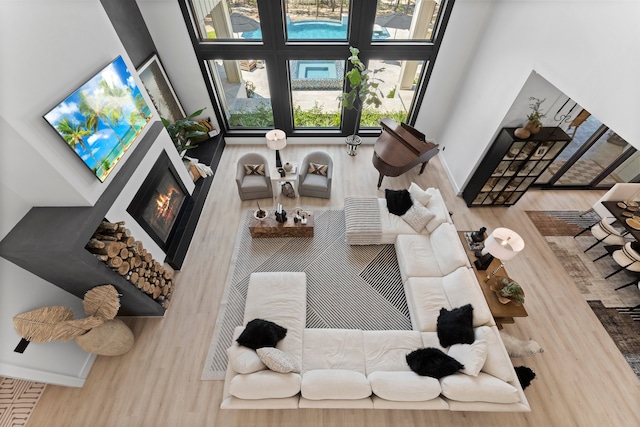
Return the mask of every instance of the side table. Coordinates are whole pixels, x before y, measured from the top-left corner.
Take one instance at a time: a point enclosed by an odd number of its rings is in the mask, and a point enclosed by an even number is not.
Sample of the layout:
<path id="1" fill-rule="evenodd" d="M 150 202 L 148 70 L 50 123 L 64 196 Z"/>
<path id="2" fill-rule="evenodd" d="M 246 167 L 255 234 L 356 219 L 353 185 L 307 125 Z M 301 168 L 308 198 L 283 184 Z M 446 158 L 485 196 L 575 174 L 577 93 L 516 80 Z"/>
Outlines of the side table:
<path id="1" fill-rule="evenodd" d="M 491 290 L 489 284 L 485 280 L 490 273 L 498 268 L 502 262 L 495 257 L 487 269 L 488 270 L 477 270 L 474 265 L 475 256 L 474 251 L 470 249 L 463 231 L 458 231 L 459 238 L 461 239 L 462 243 L 473 270 L 496 323 L 500 330 L 503 324 L 514 323 L 514 317 L 527 317 L 528 315 L 524 305 L 516 305 L 512 303 L 503 304 L 499 301 L 495 292 Z M 502 268 L 501 275 L 508 276 L 506 269 Z"/>
<path id="2" fill-rule="evenodd" d="M 298 175 L 298 163 L 291 162 L 293 167 L 290 172 L 286 172 L 283 178 L 278 171 L 277 167 L 270 168 L 270 178 L 274 186 L 280 187 L 280 184 L 286 182 L 291 182 L 295 192 L 297 199 L 298 195 L 297 185 Z M 281 190 L 273 191 L 274 199 L 275 199 Z"/>

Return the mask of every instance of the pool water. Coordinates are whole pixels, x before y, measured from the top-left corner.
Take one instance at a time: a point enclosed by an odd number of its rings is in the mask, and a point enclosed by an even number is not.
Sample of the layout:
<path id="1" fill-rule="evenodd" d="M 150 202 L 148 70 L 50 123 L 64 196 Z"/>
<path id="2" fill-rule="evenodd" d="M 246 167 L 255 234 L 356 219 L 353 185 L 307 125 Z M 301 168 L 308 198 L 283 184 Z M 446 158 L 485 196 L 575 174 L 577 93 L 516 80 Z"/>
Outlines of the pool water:
<path id="1" fill-rule="evenodd" d="M 330 78 L 337 78 L 337 66 L 336 61 L 298 61 L 297 68 L 295 75 L 298 79 L 307 79 Z"/>
<path id="2" fill-rule="evenodd" d="M 304 20 L 291 22 L 287 21 L 287 32 L 288 40 L 347 40 L 347 19 L 344 19 L 342 23 L 336 21 L 320 20 Z M 376 27 L 373 36 L 374 39 L 385 39 L 390 36 L 387 30 L 382 27 Z M 246 39 L 262 39 L 262 34 L 260 29 L 255 31 L 242 33 L 242 37 Z"/>

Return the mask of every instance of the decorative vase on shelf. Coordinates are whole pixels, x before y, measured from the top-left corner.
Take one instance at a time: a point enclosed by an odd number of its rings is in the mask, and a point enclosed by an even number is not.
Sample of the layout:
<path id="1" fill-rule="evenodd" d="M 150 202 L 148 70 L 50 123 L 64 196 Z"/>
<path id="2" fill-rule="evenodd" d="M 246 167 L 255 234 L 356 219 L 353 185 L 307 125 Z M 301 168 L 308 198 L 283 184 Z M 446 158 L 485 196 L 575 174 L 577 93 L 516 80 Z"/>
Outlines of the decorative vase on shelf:
<path id="1" fill-rule="evenodd" d="M 286 172 L 291 172 L 293 169 L 293 165 L 291 163 L 287 162 L 283 166 Z"/>
<path id="2" fill-rule="evenodd" d="M 529 130 L 525 127 L 520 127 L 522 128 L 517 128 L 514 132 L 514 134 L 517 138 L 524 139 L 528 138 L 531 134 L 531 131 Z"/>
<path id="3" fill-rule="evenodd" d="M 529 121 L 525 124 L 524 128 L 528 130 L 532 136 L 538 133 L 541 129 L 541 124 Z"/>

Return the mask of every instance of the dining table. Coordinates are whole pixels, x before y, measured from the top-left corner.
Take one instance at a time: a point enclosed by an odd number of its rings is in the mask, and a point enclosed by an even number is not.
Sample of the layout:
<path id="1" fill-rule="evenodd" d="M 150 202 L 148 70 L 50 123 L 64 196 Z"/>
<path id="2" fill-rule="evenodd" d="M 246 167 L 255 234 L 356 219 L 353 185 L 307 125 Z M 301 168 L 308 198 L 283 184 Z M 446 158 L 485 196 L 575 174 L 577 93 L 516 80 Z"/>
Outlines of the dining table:
<path id="1" fill-rule="evenodd" d="M 617 221 L 621 225 L 638 241 L 640 241 L 640 208 L 637 206 L 633 206 L 627 205 L 628 201 L 601 201 L 602 205 L 608 210 Z M 640 205 L 640 202 L 636 203 Z"/>

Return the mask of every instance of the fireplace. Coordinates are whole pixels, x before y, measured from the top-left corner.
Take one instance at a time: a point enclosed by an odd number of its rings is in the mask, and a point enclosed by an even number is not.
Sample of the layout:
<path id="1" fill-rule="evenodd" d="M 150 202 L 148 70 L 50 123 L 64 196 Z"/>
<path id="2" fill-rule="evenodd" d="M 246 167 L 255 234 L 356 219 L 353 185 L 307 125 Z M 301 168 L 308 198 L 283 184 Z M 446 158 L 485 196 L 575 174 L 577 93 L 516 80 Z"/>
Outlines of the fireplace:
<path id="1" fill-rule="evenodd" d="M 177 231 L 181 216 L 185 211 L 191 202 L 190 197 L 167 154 L 163 150 L 159 157 L 130 204 L 127 211 L 160 247 L 166 253 Z"/>

